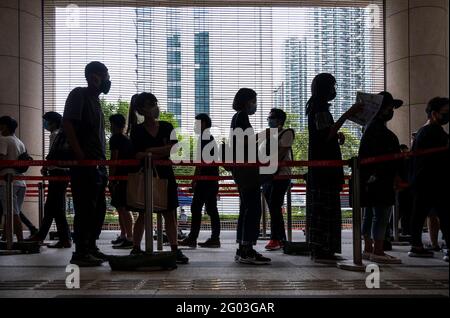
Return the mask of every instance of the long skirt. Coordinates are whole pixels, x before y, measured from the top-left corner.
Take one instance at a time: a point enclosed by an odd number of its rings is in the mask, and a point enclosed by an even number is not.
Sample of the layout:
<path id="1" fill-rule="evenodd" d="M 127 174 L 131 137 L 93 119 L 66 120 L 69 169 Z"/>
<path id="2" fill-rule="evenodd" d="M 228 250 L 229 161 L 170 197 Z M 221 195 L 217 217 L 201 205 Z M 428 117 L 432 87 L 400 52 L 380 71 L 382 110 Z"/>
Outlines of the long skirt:
<path id="1" fill-rule="evenodd" d="M 333 188 L 322 188 L 320 189 L 308 188 L 307 192 L 306 213 L 306 235 L 312 251 L 324 253 L 328 254 L 341 253 L 341 227 L 342 219 L 340 197 L 340 193 L 339 189 Z"/>

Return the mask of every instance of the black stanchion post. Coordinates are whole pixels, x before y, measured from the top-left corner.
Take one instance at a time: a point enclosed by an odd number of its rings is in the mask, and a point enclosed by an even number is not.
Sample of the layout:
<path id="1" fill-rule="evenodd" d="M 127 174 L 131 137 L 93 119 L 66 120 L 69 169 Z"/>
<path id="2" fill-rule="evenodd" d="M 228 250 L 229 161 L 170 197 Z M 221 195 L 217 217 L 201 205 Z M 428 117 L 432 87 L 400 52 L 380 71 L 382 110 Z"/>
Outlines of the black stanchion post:
<path id="1" fill-rule="evenodd" d="M 162 251 L 163 249 L 163 230 L 162 221 L 162 217 L 161 213 L 157 213 L 157 249 L 158 251 Z"/>
<path id="2" fill-rule="evenodd" d="M 353 207 L 352 216 L 353 224 L 352 228 L 353 238 L 353 260 L 345 262 L 339 262 L 337 265 L 338 268 L 346 270 L 357 271 L 365 271 L 365 267 L 362 262 L 362 253 L 361 230 L 361 216 L 360 193 L 360 162 L 358 156 L 351 159 L 352 179 L 351 178 L 352 185 L 352 209 Z"/>
<path id="3" fill-rule="evenodd" d="M 399 225 L 400 214 L 399 205 L 399 193 L 400 192 L 396 191 L 395 198 L 395 204 L 392 208 L 393 229 L 393 233 L 394 241 L 393 239 L 392 245 L 401 246 L 405 246 L 411 244 L 408 242 L 400 242 Z"/>
<path id="4" fill-rule="evenodd" d="M 153 253 L 153 218 L 152 214 L 153 210 L 153 174 L 152 159 L 151 154 L 148 154 L 145 159 L 144 172 L 144 188 L 145 194 L 144 198 L 145 218 L 145 251 L 148 253 Z"/>
<path id="5" fill-rule="evenodd" d="M 269 239 L 270 237 L 271 236 L 267 235 L 267 206 L 266 201 L 264 197 L 264 195 L 261 191 L 261 203 L 262 221 L 262 233 L 259 238 L 260 239 Z"/>
<path id="6" fill-rule="evenodd" d="M 41 228 L 43 218 L 44 204 L 44 184 L 41 182 L 39 182 L 38 185 L 38 220 L 39 228 Z"/>
<path id="7" fill-rule="evenodd" d="M 286 196 L 287 202 L 287 231 L 288 241 L 291 242 L 292 242 L 292 190 L 291 192 L 292 187 L 292 183 L 290 183 L 288 187 L 287 194 L 287 198 Z"/>
<path id="8" fill-rule="evenodd" d="M 14 224 L 13 219 L 14 215 L 13 206 L 13 174 L 7 174 L 5 179 L 6 183 L 6 208 L 6 221 L 5 219 L 6 229 L 5 233 L 6 239 L 6 247 L 10 252 L 13 248 L 13 242 Z"/>

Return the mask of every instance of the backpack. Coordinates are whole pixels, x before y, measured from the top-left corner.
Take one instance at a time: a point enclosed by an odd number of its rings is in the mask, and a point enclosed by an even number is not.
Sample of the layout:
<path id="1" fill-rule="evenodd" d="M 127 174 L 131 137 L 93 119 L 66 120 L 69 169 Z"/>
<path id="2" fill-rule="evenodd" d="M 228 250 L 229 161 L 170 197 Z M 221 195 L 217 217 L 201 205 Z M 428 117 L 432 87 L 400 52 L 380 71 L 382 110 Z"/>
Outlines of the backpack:
<path id="1" fill-rule="evenodd" d="M 29 155 L 27 151 L 25 151 L 25 152 L 19 155 L 17 160 L 22 161 L 33 161 L 33 158 Z M 14 169 L 17 173 L 21 174 L 27 172 L 29 168 L 29 166 L 24 166 L 20 167 L 15 167 Z"/>
<path id="2" fill-rule="evenodd" d="M 46 155 L 46 160 L 73 160 L 74 156 L 72 152 L 68 143 L 67 138 L 64 132 L 60 131 L 56 136 L 47 156 Z"/>

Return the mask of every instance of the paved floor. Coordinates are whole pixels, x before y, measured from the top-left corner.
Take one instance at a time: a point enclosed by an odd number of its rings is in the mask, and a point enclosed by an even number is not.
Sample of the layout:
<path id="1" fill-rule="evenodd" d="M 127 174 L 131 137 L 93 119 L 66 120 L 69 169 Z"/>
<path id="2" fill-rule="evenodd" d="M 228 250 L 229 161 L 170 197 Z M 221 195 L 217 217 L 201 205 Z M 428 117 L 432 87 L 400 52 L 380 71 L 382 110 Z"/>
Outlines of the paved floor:
<path id="1" fill-rule="evenodd" d="M 40 254 L 28 255 L 0 256 L 0 297 L 23 297 L 122 296 L 149 297 L 172 296 L 206 296 L 210 297 L 227 296 L 260 296 L 264 297 L 303 296 L 407 296 L 428 295 L 449 297 L 449 266 L 442 259 L 442 253 L 437 253 L 433 259 L 414 259 L 407 256 L 408 246 L 395 246 L 391 254 L 402 259 L 403 265 L 380 265 L 380 288 L 368 289 L 365 283 L 369 273 L 345 271 L 330 264 L 316 264 L 306 256 L 295 256 L 285 255 L 280 251 L 263 253 L 272 257 L 272 264 L 265 266 L 254 266 L 235 264 L 234 257 L 236 246 L 234 242 L 235 232 L 222 232 L 222 249 L 186 249 L 185 253 L 190 259 L 190 264 L 179 266 L 177 270 L 167 271 L 137 272 L 112 272 L 107 262 L 99 268 L 81 268 L 81 289 L 67 289 L 65 283 L 68 274 L 65 270 L 71 255 L 71 250 L 53 250 L 42 246 Z M 103 233 L 98 246 L 106 253 L 115 254 L 126 254 L 130 251 L 119 251 L 111 249 L 109 242 L 118 233 L 112 231 Z M 343 231 L 343 256 L 348 259 L 352 259 L 351 231 Z M 304 240 L 302 232 L 295 232 L 294 240 Z M 266 241 L 260 241 L 257 247 L 261 252 Z M 200 241 L 207 238 L 208 232 L 201 232 Z"/>

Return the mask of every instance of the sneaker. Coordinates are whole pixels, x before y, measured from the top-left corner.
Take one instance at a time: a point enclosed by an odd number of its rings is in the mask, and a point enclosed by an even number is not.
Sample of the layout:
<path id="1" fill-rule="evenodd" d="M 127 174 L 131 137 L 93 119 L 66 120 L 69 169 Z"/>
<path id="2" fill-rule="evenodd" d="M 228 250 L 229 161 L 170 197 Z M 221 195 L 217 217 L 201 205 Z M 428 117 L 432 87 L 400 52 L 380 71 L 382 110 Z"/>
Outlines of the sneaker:
<path id="1" fill-rule="evenodd" d="M 370 258 L 370 261 L 383 264 L 401 264 L 402 262 L 400 259 L 387 254 L 381 255 L 372 254 Z"/>
<path id="2" fill-rule="evenodd" d="M 430 258 L 432 258 L 434 255 L 435 254 L 431 251 L 427 250 L 423 248 L 416 248 L 412 247 L 410 251 L 409 253 L 408 251 L 408 256 L 411 257 Z"/>
<path id="3" fill-rule="evenodd" d="M 259 253 L 252 249 L 244 253 L 241 250 L 241 254 L 239 257 L 239 263 L 245 264 L 260 265 L 270 264 L 271 260 L 270 258 L 265 257 Z"/>
<path id="4" fill-rule="evenodd" d="M 111 241 L 111 244 L 116 245 L 117 245 L 123 242 L 126 238 L 125 238 L 121 236 L 117 236 L 117 238 L 116 239 Z"/>
<path id="5" fill-rule="evenodd" d="M 179 241 L 178 240 L 178 245 L 181 246 L 185 247 L 196 248 L 197 246 L 197 241 L 195 240 L 193 240 L 188 237 L 183 240 Z"/>
<path id="6" fill-rule="evenodd" d="M 130 253 L 130 255 L 141 255 L 146 253 L 139 247 L 133 247 Z"/>
<path id="7" fill-rule="evenodd" d="M 95 257 L 91 254 L 85 254 L 73 253 L 72 257 L 70 261 L 71 264 L 77 265 L 80 267 L 94 267 L 101 266 L 104 261 Z"/>
<path id="8" fill-rule="evenodd" d="M 372 253 L 364 251 L 363 251 L 362 255 L 362 259 L 365 260 L 370 260 L 370 259 L 372 255 Z"/>
<path id="9" fill-rule="evenodd" d="M 234 259 L 235 259 L 235 262 L 239 262 L 240 257 L 241 253 L 241 250 L 239 249 L 237 249 L 236 252 Z"/>
<path id="10" fill-rule="evenodd" d="M 181 250 L 179 249 L 177 249 L 176 252 L 176 263 L 179 264 L 188 264 L 189 262 L 189 258 L 183 254 Z"/>
<path id="11" fill-rule="evenodd" d="M 98 259 L 100 259 L 104 262 L 108 261 L 109 259 L 109 255 L 107 255 L 101 252 L 98 248 L 99 247 L 94 247 L 90 252 L 91 255 Z"/>
<path id="12" fill-rule="evenodd" d="M 35 236 L 39 231 L 36 227 L 34 227 L 30 229 L 30 232 L 31 236 Z"/>
<path id="13" fill-rule="evenodd" d="M 268 244 L 265 247 L 266 250 L 273 251 L 278 250 L 282 248 L 281 242 L 278 240 L 270 240 Z"/>
<path id="14" fill-rule="evenodd" d="M 220 240 L 218 239 L 209 238 L 203 243 L 198 243 L 199 246 L 203 248 L 220 248 L 221 246 Z"/>
<path id="15" fill-rule="evenodd" d="M 440 252 L 441 251 L 441 247 L 439 246 L 428 245 L 425 249 L 429 251 L 438 252 Z"/>
<path id="16" fill-rule="evenodd" d="M 35 234 L 33 235 L 31 235 L 27 238 L 23 240 L 26 242 L 39 242 L 40 245 L 43 245 L 43 240 Z"/>
<path id="17" fill-rule="evenodd" d="M 52 245 L 49 245 L 46 247 L 51 248 L 61 249 L 66 248 L 71 248 L 72 246 L 71 241 L 58 241 L 58 242 Z"/>
<path id="18" fill-rule="evenodd" d="M 120 243 L 111 247 L 114 249 L 132 249 L 133 247 L 133 242 L 127 239 L 125 239 Z"/>
<path id="19" fill-rule="evenodd" d="M 444 254 L 443 260 L 448 263 L 449 261 L 448 251 L 445 251 Z"/>

